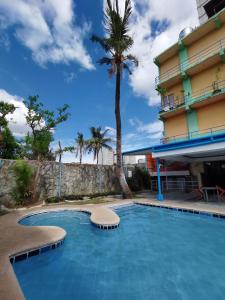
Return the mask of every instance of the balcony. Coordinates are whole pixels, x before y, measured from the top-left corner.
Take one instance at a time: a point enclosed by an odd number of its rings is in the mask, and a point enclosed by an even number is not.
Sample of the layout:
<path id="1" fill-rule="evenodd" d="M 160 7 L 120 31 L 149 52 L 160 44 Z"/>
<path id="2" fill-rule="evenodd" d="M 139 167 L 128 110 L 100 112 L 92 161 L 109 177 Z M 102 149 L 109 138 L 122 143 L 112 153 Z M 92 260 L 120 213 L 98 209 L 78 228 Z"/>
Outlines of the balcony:
<path id="1" fill-rule="evenodd" d="M 183 141 L 190 140 L 203 137 L 211 137 L 211 139 L 217 135 L 222 134 L 220 133 L 225 133 L 225 125 L 222 125 L 218 126 L 201 130 L 185 133 L 179 135 L 167 137 L 165 137 L 162 139 L 160 140 L 161 144 L 166 144 L 170 143 Z"/>
<path id="2" fill-rule="evenodd" d="M 225 80 L 220 80 L 222 81 L 213 81 L 211 85 L 209 85 L 202 89 L 194 92 L 193 94 L 192 92 L 192 96 L 187 98 L 186 101 L 187 104 L 192 107 L 199 106 L 202 101 L 207 99 L 210 101 L 219 99 L 224 97 L 225 89 Z"/>
<path id="3" fill-rule="evenodd" d="M 187 109 L 192 108 L 198 107 L 204 105 L 205 105 L 213 101 L 216 101 L 224 98 L 225 88 L 225 80 L 220 80 L 222 81 L 215 81 L 210 85 L 209 85 L 202 89 L 194 92 L 191 96 L 176 96 L 172 94 L 171 95 L 162 97 L 161 105 L 159 109 L 159 116 L 163 115 L 163 119 L 167 117 L 167 115 L 171 116 Z"/>
<path id="4" fill-rule="evenodd" d="M 177 83 L 181 80 L 181 78 L 184 74 L 191 76 L 220 62 L 221 58 L 225 61 L 225 56 L 224 52 L 225 48 L 225 38 L 217 41 L 201 51 L 185 60 L 181 65 L 177 65 L 172 68 L 166 72 L 156 77 L 155 82 L 156 86 L 160 85 L 165 88 Z"/>
<path id="5" fill-rule="evenodd" d="M 180 108 L 183 107 L 184 102 L 185 104 L 185 100 L 184 96 L 176 96 L 176 98 L 174 94 L 173 94 L 166 96 L 162 96 L 161 105 L 159 109 L 159 114 L 171 112 Z"/>

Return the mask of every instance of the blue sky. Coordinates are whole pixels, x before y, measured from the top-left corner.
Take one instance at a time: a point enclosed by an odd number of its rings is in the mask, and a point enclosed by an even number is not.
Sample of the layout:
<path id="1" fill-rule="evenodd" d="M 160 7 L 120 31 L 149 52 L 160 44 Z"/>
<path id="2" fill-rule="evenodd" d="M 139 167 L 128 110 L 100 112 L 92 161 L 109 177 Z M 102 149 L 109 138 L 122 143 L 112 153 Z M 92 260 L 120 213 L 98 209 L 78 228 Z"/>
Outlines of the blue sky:
<path id="1" fill-rule="evenodd" d="M 77 132 L 81 130 L 88 139 L 90 126 L 99 126 L 112 128 L 110 135 L 115 135 L 114 98 L 115 78 L 109 79 L 106 68 L 98 65 L 96 61 L 104 54 L 98 46 L 90 41 L 91 32 L 104 36 L 104 30 L 102 25 L 104 1 L 100 0 L 73 0 L 44 0 L 18 0 L 10 1 L 0 0 L 0 99 L 16 103 L 19 108 L 14 118 L 14 124 L 10 124 L 16 135 L 23 135 L 27 130 L 22 115 L 25 111 L 21 101 L 31 95 L 39 95 L 46 108 L 53 110 L 65 103 L 69 103 L 71 116 L 67 122 L 57 128 L 55 135 L 55 141 L 61 140 L 64 145 L 71 145 Z M 171 7 L 166 9 L 160 9 L 166 6 L 167 0 L 133 0 L 134 15 L 131 21 L 131 32 L 135 43 L 131 52 L 137 56 L 140 61 L 140 65 L 130 78 L 124 73 L 122 84 L 121 107 L 123 130 L 123 149 L 128 150 L 140 147 L 145 147 L 159 142 L 162 126 L 157 117 L 159 98 L 154 90 L 154 78 L 157 74 L 157 70 L 152 61 L 154 56 L 177 40 L 178 33 L 184 27 L 197 24 L 195 1 L 191 0 L 183 12 L 179 0 L 171 0 Z M 120 0 L 121 8 L 124 0 Z"/>

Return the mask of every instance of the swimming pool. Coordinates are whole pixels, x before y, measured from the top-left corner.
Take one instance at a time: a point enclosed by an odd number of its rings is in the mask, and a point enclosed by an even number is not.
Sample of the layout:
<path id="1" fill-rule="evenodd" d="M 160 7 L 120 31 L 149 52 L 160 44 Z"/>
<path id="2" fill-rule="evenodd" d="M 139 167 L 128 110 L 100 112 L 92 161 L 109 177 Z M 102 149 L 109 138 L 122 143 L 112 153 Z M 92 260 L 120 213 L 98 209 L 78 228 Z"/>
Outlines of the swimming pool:
<path id="1" fill-rule="evenodd" d="M 90 223 L 88 215 L 80 212 L 64 211 L 34 215 L 21 221 L 23 225 L 51 225 L 63 227 L 67 232 L 64 244 L 58 248 L 13 264 L 16 275 L 27 300 L 39 299 L 83 299 L 106 299 L 141 299 L 225 299 L 225 220 L 201 215 L 197 215 L 158 208 L 135 205 L 116 210 L 122 220 L 119 228 L 105 231 L 97 228 Z"/>

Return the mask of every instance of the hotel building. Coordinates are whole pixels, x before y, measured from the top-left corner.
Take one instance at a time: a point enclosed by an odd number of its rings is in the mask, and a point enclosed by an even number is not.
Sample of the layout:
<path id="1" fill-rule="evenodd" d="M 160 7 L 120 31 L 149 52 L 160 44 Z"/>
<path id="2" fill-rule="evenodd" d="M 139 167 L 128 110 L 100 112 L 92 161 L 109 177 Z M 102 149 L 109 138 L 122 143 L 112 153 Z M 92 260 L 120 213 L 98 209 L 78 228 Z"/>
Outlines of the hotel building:
<path id="1" fill-rule="evenodd" d="M 159 119 L 164 123 L 164 136 L 160 145 L 145 149 L 140 149 L 131 153 L 134 154 L 151 154 L 156 161 L 156 168 L 158 179 L 158 199 L 163 200 L 161 188 L 160 165 L 160 160 L 170 162 L 184 162 L 189 164 L 189 168 L 191 172 L 198 180 L 199 188 L 216 189 L 219 198 L 224 200 L 225 178 L 225 9 L 222 9 L 208 20 L 194 30 L 188 28 L 182 31 L 179 37 L 178 42 L 155 58 L 154 62 L 159 67 L 159 75 L 156 79 L 156 88 L 161 97 L 161 103 L 159 111 Z M 219 3 L 221 1 L 203 1 L 211 3 L 215 2 Z"/>

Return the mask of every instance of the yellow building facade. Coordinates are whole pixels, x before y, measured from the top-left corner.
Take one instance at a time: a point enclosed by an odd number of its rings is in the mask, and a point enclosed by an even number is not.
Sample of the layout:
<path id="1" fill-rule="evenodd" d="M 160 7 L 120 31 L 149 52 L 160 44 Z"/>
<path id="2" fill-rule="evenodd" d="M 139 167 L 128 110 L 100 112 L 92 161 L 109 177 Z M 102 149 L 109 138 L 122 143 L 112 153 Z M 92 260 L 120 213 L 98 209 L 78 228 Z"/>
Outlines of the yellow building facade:
<path id="1" fill-rule="evenodd" d="M 185 36 L 180 38 L 177 43 L 155 58 L 155 62 L 159 68 L 159 75 L 156 79 L 156 87 L 161 97 L 161 105 L 159 115 L 164 124 L 164 143 L 183 140 L 203 136 L 213 132 L 225 132 L 225 10 L 223 10 L 205 23 Z"/>

